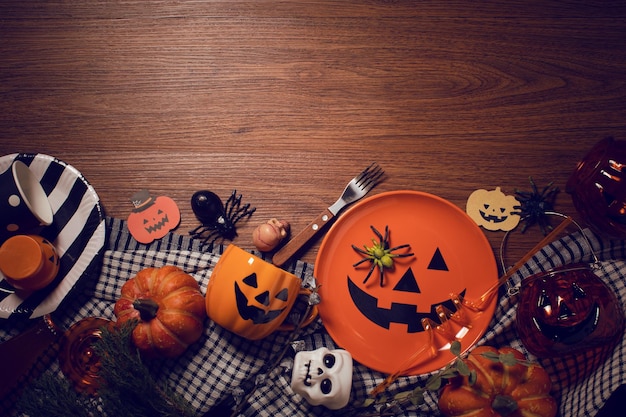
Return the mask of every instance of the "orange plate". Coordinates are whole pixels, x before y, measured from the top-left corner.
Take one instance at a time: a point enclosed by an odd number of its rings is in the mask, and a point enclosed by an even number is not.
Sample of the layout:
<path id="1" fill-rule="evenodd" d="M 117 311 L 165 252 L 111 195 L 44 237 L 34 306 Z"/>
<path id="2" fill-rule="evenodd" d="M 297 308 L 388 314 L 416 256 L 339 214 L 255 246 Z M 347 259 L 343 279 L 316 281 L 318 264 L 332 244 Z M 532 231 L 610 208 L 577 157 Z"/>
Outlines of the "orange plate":
<path id="1" fill-rule="evenodd" d="M 315 264 L 315 275 L 320 286 L 319 313 L 327 330 L 336 343 L 351 353 L 355 360 L 375 370 L 386 373 L 399 372 L 404 375 L 417 375 L 431 372 L 443 367 L 455 359 L 446 346 L 449 339 L 437 332 L 431 332 L 435 337 L 436 353 L 429 358 L 425 355 L 410 359 L 414 353 L 430 343 L 429 333 L 423 330 L 420 320 L 428 316 L 436 325 L 441 323 L 434 312 L 436 306 L 443 303 L 453 312 L 457 309 L 449 302 L 451 293 L 464 293 L 468 300 L 478 299 L 498 278 L 496 262 L 490 244 L 478 226 L 458 207 L 440 197 L 416 191 L 394 191 L 379 194 L 363 200 L 346 211 L 331 228 L 322 243 Z M 371 263 L 367 261 L 357 267 L 352 265 L 363 258 L 351 245 L 372 247 L 374 237 L 370 224 L 384 234 L 385 226 L 389 226 L 389 239 L 391 247 L 409 243 L 410 250 L 402 249 L 396 253 L 413 252 L 414 257 L 396 258 L 393 268 L 385 270 L 384 286 L 380 285 L 378 268 L 364 284 Z M 483 312 L 477 313 L 462 309 L 469 323 L 466 327 L 457 321 L 448 323 L 460 341 L 463 351 L 469 349 L 485 332 L 494 313 L 497 301 L 496 296 Z"/>

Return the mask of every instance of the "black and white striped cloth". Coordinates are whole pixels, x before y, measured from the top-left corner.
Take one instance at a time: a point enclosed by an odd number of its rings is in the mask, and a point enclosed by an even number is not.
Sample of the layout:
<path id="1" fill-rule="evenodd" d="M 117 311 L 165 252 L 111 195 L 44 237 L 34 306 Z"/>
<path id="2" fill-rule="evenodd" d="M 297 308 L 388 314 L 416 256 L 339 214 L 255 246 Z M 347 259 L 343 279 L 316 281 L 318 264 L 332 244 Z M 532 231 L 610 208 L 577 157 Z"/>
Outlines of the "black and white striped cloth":
<path id="1" fill-rule="evenodd" d="M 28 317 L 34 318 L 53 312 L 79 280 L 99 265 L 105 241 L 105 229 L 104 214 L 96 192 L 79 171 L 70 165 L 53 157 L 42 154 L 13 154 L 0 157 L 0 173 L 9 168 L 15 159 L 25 163 L 39 180 L 48 197 L 54 216 L 52 224 L 44 228 L 38 233 L 53 243 L 59 255 L 60 261 L 60 268 L 54 283 L 44 289 L 31 294 L 15 293 L 2 277 L 0 271 L 0 318 Z"/>
<path id="2" fill-rule="evenodd" d="M 123 220 L 106 218 L 108 237 L 101 273 L 84 282 L 60 307 L 53 319 L 66 327 L 85 317 L 113 318 L 113 305 L 124 282 L 142 268 L 170 264 L 177 265 L 194 276 L 204 292 L 223 247 L 218 245 L 213 253 L 202 252 L 195 241 L 179 234 L 169 234 L 164 238 L 149 245 L 138 244 L 131 236 Z M 169 384 L 197 409 L 199 417 L 221 398 L 257 372 L 286 342 L 288 335 L 276 333 L 261 341 L 252 342 L 236 336 L 207 320 L 204 336 L 179 358 L 155 361 L 147 363 L 158 379 Z M 595 416 L 612 393 L 626 381 L 626 340 L 622 340 L 604 361 L 599 362 L 593 351 L 575 357 L 540 360 L 551 376 L 555 395 L 560 405 L 560 415 L 564 417 Z M 303 417 L 338 415 L 321 406 L 312 407 L 290 389 L 289 360 L 284 367 L 276 368 L 255 392 L 242 412 L 243 416 Z M 591 261 L 590 252 L 582 236 L 577 233 L 563 238 L 543 248 L 511 280 L 515 286 L 525 276 L 563 264 Z M 626 242 L 605 241 L 585 230 L 596 254 L 602 261 L 601 277 L 619 297 L 622 308 L 626 310 Z M 502 296 L 489 329 L 479 343 L 497 347 L 510 346 L 526 352 L 516 334 L 515 319 L 516 298 Z M 354 368 L 352 404 L 362 401 L 371 390 L 386 377 L 357 363 Z M 308 351 L 323 346 L 336 348 L 321 322 L 317 321 L 305 329 L 300 338 Z M 417 410 L 398 409 L 397 416 L 439 416 L 436 394 L 427 393 L 426 403 Z M 389 389 L 391 395 L 423 383 L 428 375 L 400 378 Z M 314 274 L 312 265 L 297 261 L 286 268 L 304 280 L 310 280 Z M 41 359 L 36 369 L 50 368 L 54 372 L 60 372 L 52 353 Z M 5 340 L 11 333 L 0 328 L 0 340 Z"/>

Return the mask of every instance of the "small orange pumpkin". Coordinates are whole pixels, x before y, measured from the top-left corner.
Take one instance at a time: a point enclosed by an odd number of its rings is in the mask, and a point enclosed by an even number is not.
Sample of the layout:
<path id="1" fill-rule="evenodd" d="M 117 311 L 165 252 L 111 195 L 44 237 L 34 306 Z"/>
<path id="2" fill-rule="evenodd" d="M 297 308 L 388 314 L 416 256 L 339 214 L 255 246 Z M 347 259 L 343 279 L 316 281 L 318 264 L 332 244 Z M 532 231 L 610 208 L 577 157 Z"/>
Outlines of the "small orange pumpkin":
<path id="1" fill-rule="evenodd" d="M 121 295 L 113 309 L 119 325 L 131 320 L 140 320 L 132 334 L 132 339 L 137 348 L 143 353 L 152 357 L 175 357 L 181 354 L 202 335 L 206 316 L 204 297 L 196 280 L 191 276 L 175 266 L 165 266 L 158 268 L 148 268 L 141 271 L 122 286 Z"/>
<path id="2" fill-rule="evenodd" d="M 521 417 L 525 416 L 542 417 L 555 417 L 557 410 L 556 400 L 550 395 L 551 382 L 547 373 L 538 363 L 519 363 L 527 359 L 522 353 L 515 349 L 507 347 L 499 349 L 487 346 L 479 346 L 470 353 L 465 361 L 470 369 L 476 372 L 476 381 L 471 385 L 467 377 L 459 377 L 454 379 L 441 390 L 439 401 L 439 407 L 442 413 L 447 416 L 486 417 Z M 493 354 L 513 354 L 518 363 L 512 365 L 506 365 L 500 362 L 493 361 L 482 355 L 486 352 Z"/>

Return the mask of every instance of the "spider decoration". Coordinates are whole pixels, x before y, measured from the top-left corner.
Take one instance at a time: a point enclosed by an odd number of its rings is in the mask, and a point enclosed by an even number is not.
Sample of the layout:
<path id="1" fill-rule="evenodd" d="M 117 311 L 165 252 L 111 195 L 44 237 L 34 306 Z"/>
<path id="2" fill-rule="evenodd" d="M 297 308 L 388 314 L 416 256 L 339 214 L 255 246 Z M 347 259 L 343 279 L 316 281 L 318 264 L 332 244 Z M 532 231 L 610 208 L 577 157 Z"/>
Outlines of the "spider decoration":
<path id="1" fill-rule="evenodd" d="M 384 276 L 385 268 L 392 268 L 394 263 L 394 258 L 401 258 L 413 256 L 415 253 L 394 253 L 395 251 L 406 248 L 410 248 L 410 244 L 405 244 L 389 248 L 389 229 L 386 225 L 384 237 L 372 224 L 370 227 L 379 240 L 372 238 L 373 246 L 371 247 L 363 246 L 364 250 L 354 245 L 351 247 L 356 251 L 365 257 L 352 265 L 356 267 L 363 263 L 368 261 L 371 263 L 370 268 L 363 282 L 364 284 L 368 281 L 374 270 L 378 266 L 379 274 L 380 286 L 384 286 Z"/>
<path id="2" fill-rule="evenodd" d="M 195 192 L 191 199 L 191 206 L 194 213 L 202 224 L 188 233 L 194 238 L 202 238 L 200 245 L 202 249 L 205 245 L 209 245 L 209 251 L 212 250 L 214 242 L 220 237 L 224 239 L 232 240 L 237 236 L 236 225 L 240 220 L 250 217 L 255 211 L 256 207 L 250 207 L 250 203 L 241 206 L 242 194 L 237 195 L 234 189 L 232 193 L 224 205 L 216 194 L 207 190 L 203 190 Z M 209 232 L 206 236 L 202 236 L 205 232 Z"/>
<path id="3" fill-rule="evenodd" d="M 520 219 L 524 223 L 520 233 L 524 233 L 528 227 L 538 224 L 543 234 L 547 235 L 548 231 L 552 229 L 549 220 L 549 212 L 552 212 L 554 208 L 554 201 L 559 189 L 550 182 L 540 193 L 531 176 L 529 179 L 532 189 L 530 192 L 516 190 L 515 195 L 520 203 Z"/>

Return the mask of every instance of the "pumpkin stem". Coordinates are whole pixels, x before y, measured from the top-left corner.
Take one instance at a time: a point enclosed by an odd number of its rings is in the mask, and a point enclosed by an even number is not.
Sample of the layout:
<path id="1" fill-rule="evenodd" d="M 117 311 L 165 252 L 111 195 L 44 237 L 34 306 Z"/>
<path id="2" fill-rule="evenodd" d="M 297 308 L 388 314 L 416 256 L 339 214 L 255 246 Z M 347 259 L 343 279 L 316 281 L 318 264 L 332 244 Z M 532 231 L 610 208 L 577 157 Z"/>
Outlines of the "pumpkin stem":
<path id="1" fill-rule="evenodd" d="M 518 408 L 517 402 L 511 397 L 507 395 L 496 395 L 492 403 L 492 408 L 502 416 L 505 417 L 515 412 Z"/>
<path id="2" fill-rule="evenodd" d="M 159 308 L 158 304 L 152 299 L 148 298 L 142 299 L 136 299 L 133 303 L 134 308 L 139 311 L 141 319 L 144 321 L 149 321 L 156 317 L 156 314 Z"/>

